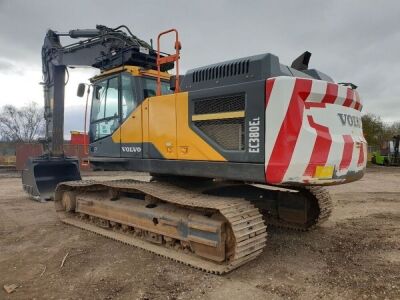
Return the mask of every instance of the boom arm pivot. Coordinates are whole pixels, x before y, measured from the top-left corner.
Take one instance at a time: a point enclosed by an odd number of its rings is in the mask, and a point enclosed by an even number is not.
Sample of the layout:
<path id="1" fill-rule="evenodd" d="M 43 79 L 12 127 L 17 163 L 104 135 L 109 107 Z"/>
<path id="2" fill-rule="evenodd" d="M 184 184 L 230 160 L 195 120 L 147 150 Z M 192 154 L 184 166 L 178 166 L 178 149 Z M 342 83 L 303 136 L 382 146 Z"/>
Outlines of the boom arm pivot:
<path id="1" fill-rule="evenodd" d="M 52 30 L 48 30 L 44 42 L 42 49 L 42 66 L 45 103 L 46 137 L 45 141 L 47 154 L 52 157 L 63 157 L 63 152 L 64 97 L 65 75 L 67 66 L 88 66 L 105 70 L 129 64 L 143 67 L 149 69 L 157 69 L 157 53 L 149 44 L 138 38 L 124 25 L 119 26 L 113 29 L 102 25 L 97 25 L 95 29 L 80 29 L 72 30 L 67 33 L 58 33 Z M 84 38 L 76 42 L 63 47 L 59 38 L 66 36 L 72 38 Z M 163 65 L 162 71 L 164 71 L 174 68 L 174 63 Z"/>
<path id="2" fill-rule="evenodd" d="M 22 175 L 22 181 L 24 189 L 37 200 L 43 200 L 52 198 L 56 187 L 60 182 L 80 180 L 79 161 L 75 158 L 65 156 L 63 151 L 64 119 L 64 96 L 66 81 L 67 66 L 88 66 L 105 70 L 125 65 L 133 65 L 149 69 L 157 70 L 157 53 L 150 45 L 133 35 L 127 27 L 122 25 L 113 29 L 98 24 L 95 29 L 80 29 L 72 30 L 66 33 L 61 33 L 51 30 L 47 31 L 42 49 L 42 64 L 45 110 L 44 116 L 46 121 L 45 153 L 42 157 L 30 158 Z M 67 37 L 80 40 L 64 46 L 61 44 L 60 37 Z M 162 65 L 162 70 L 166 71 L 174 67 L 173 63 Z"/>

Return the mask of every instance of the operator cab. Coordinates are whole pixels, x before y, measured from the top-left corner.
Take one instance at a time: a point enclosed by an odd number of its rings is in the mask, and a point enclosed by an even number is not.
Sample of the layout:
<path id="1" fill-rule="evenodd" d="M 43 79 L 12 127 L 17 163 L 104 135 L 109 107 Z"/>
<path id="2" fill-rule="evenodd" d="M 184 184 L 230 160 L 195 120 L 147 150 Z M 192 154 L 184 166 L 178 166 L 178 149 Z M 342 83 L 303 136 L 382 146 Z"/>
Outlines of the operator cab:
<path id="1" fill-rule="evenodd" d="M 154 70 L 144 70 L 138 67 L 130 66 L 107 71 L 91 79 L 92 87 L 92 96 L 89 131 L 89 152 L 91 157 L 134 157 L 141 158 L 141 144 L 134 148 L 137 151 L 127 152 L 130 154 L 122 153 L 121 146 L 121 131 L 120 127 L 129 117 L 136 118 L 132 114 L 145 99 L 156 96 L 157 92 L 157 72 Z M 171 94 L 173 92 L 170 88 L 170 75 L 165 72 L 161 72 L 161 95 Z M 85 84 L 81 83 L 78 87 L 77 95 L 82 97 L 85 91 Z"/>

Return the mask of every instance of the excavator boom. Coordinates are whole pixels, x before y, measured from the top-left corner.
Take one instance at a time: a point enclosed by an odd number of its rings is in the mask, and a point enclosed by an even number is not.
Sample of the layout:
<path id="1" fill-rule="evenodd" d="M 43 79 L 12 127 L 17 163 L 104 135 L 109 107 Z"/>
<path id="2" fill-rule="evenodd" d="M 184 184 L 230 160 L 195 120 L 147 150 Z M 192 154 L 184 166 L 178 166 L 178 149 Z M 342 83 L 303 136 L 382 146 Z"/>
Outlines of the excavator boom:
<path id="1" fill-rule="evenodd" d="M 103 71 L 128 64 L 136 65 L 148 69 L 156 69 L 156 51 L 147 43 L 133 35 L 129 29 L 123 25 L 113 29 L 102 25 L 97 25 L 95 29 L 80 29 L 72 30 L 67 33 L 61 33 L 51 30 L 47 31 L 42 49 L 42 67 L 45 110 L 44 115 L 46 122 L 46 134 L 44 142 L 45 152 L 43 156 L 29 159 L 23 172 L 22 179 L 24 189 L 34 198 L 42 201 L 51 198 L 58 183 L 73 180 L 80 180 L 79 161 L 75 158 L 65 156 L 63 148 L 64 140 L 64 99 L 67 69 L 68 66 L 94 67 Z M 64 46 L 61 43 L 60 37 L 68 37 L 81 40 Z M 162 71 L 173 68 L 173 62 L 162 66 Z"/>

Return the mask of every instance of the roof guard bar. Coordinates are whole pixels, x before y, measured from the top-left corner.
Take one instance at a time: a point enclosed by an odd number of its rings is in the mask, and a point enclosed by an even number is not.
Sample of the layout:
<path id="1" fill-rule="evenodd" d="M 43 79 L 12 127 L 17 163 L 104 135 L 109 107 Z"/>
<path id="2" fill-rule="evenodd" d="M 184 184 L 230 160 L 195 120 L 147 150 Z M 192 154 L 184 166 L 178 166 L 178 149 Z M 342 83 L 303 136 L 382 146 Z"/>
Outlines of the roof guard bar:
<path id="1" fill-rule="evenodd" d="M 160 33 L 157 38 L 157 73 L 158 71 L 157 78 L 157 88 L 156 95 L 159 96 L 161 95 L 161 65 L 172 62 L 176 62 L 176 71 L 175 84 L 176 88 L 175 89 L 175 93 L 178 93 L 180 91 L 179 78 L 179 60 L 180 56 L 181 44 L 179 40 L 178 31 L 175 29 L 170 29 Z M 160 49 L 160 40 L 161 36 L 165 35 L 172 32 L 176 33 L 175 34 L 175 43 L 174 47 L 176 51 L 175 54 L 169 55 L 162 57 L 161 58 Z"/>

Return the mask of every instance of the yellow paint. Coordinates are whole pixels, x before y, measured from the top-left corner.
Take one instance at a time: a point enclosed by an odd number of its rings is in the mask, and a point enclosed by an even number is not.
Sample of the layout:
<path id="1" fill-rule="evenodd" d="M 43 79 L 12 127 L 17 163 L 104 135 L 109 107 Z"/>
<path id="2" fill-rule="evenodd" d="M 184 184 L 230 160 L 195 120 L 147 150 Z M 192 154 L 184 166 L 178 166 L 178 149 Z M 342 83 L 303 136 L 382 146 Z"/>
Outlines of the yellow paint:
<path id="1" fill-rule="evenodd" d="M 138 72 L 139 73 L 138 76 L 140 76 L 145 75 L 143 76 L 157 77 L 158 75 L 158 74 L 157 70 L 147 69 L 139 69 Z M 169 80 L 171 76 L 171 75 L 166 72 L 160 72 L 160 78 L 163 79 Z"/>
<path id="2" fill-rule="evenodd" d="M 158 73 L 157 70 L 147 69 L 142 68 L 135 66 L 122 66 L 124 67 L 119 67 L 104 71 L 103 71 L 98 75 L 92 78 L 91 77 L 91 81 L 96 81 L 103 78 L 113 74 L 116 74 L 122 72 L 127 72 L 131 74 L 133 76 L 142 76 L 157 77 Z M 163 79 L 169 80 L 169 79 L 171 75 L 166 72 L 160 72 L 160 78 Z"/>
<path id="3" fill-rule="evenodd" d="M 100 71 L 102 72 L 98 75 L 91 78 L 91 81 L 95 81 L 99 79 L 107 76 L 113 74 L 129 70 L 126 68 L 128 67 L 119 67 L 104 71 Z"/>
<path id="4" fill-rule="evenodd" d="M 149 107 L 148 108 L 148 117 L 149 121 L 148 126 L 148 134 L 149 142 L 151 142 L 165 158 L 172 159 L 177 159 L 177 154 L 176 147 L 177 143 L 176 134 L 176 117 L 175 98 L 175 94 L 170 94 L 157 97 L 152 97 L 148 98 Z"/>
<path id="5" fill-rule="evenodd" d="M 184 160 L 198 160 L 221 161 L 227 161 L 224 157 L 215 150 L 197 134 L 189 127 L 189 119 L 188 96 L 188 92 L 184 92 L 176 94 L 177 123 L 177 129 L 178 151 L 178 158 Z"/>
<path id="6" fill-rule="evenodd" d="M 119 139 L 123 143 L 142 143 L 143 138 L 142 131 L 142 107 L 138 106 L 125 120 L 119 128 L 119 129 L 114 132 L 112 136 L 113 143 L 119 143 Z"/>
<path id="7" fill-rule="evenodd" d="M 142 103 L 140 107 L 141 107 L 142 113 L 142 126 L 143 138 L 143 142 L 149 142 L 149 115 L 148 111 L 149 105 L 149 100 L 147 97 Z"/>
<path id="8" fill-rule="evenodd" d="M 334 167 L 335 166 L 317 166 L 316 168 L 314 177 L 320 179 L 330 179 L 333 177 Z"/>
<path id="9" fill-rule="evenodd" d="M 189 127 L 189 123 L 188 92 L 152 97 L 146 99 L 137 107 L 112 136 L 113 141 L 117 143 L 121 140 L 122 143 L 139 143 L 141 142 L 152 143 L 165 159 L 223 161 L 227 160 L 215 150 Z"/>
<path id="10" fill-rule="evenodd" d="M 242 118 L 245 116 L 245 112 L 243 111 L 237 111 L 235 112 L 227 112 L 219 113 L 203 114 L 193 115 L 192 117 L 192 121 L 215 120 L 218 119 L 225 119 L 238 118 Z"/>

